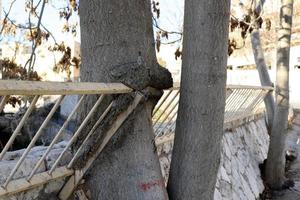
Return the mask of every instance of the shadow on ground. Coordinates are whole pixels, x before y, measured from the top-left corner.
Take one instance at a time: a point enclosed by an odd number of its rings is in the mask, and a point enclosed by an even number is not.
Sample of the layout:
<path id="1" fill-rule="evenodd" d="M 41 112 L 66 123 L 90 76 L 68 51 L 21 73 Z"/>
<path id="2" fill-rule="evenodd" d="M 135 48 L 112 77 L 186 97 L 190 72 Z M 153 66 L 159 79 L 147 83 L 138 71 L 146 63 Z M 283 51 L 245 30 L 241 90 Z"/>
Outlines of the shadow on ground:
<path id="1" fill-rule="evenodd" d="M 298 155 L 296 159 L 289 164 L 286 174 L 287 178 L 291 179 L 295 181 L 295 186 L 292 188 L 286 190 L 275 192 L 274 191 L 273 200 L 300 200 L 300 110 L 295 110 L 295 118 L 293 123 L 288 133 L 286 141 L 286 149 L 289 151 L 293 152 Z"/>

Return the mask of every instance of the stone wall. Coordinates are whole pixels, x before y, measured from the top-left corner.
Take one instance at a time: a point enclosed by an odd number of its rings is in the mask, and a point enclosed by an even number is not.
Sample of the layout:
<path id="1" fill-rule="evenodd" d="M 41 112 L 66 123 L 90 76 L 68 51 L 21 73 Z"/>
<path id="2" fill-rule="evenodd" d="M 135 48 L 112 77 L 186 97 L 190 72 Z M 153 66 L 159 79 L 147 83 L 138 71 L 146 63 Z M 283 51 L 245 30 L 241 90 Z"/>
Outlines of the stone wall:
<path id="1" fill-rule="evenodd" d="M 20 200 L 18 199 L 27 200 L 46 200 L 58 199 L 53 197 L 53 193 L 56 193 L 60 190 L 64 183 L 63 178 L 58 180 L 49 182 L 48 184 L 42 185 L 33 189 L 13 195 L 6 197 L 0 197 L 0 200 Z M 26 158 L 17 171 L 13 178 L 16 179 L 26 177 L 30 174 L 34 166 L 44 153 L 48 147 L 42 146 L 35 146 L 30 152 Z M 26 149 L 20 150 L 6 153 L 3 160 L 0 163 L 0 184 L 3 184 L 16 164 L 18 160 Z M 60 154 L 66 146 L 67 142 L 64 141 L 54 145 L 52 149 L 46 157 L 44 161 L 36 172 L 43 172 L 49 170 L 57 159 Z M 60 166 L 66 165 L 70 160 L 72 156 L 70 151 L 67 151 L 64 155 L 62 160 L 59 165 Z"/>
<path id="2" fill-rule="evenodd" d="M 269 143 L 269 136 L 268 136 L 263 115 L 258 115 L 239 120 L 225 125 L 226 130 L 222 140 L 221 163 L 218 174 L 218 179 L 216 185 L 215 196 L 214 200 L 254 200 L 259 199 L 259 194 L 265 189 L 260 175 L 259 164 L 262 163 L 267 156 L 267 152 Z M 167 179 L 168 175 L 171 158 L 172 142 L 170 142 L 158 147 L 158 152 L 164 177 Z"/>
<path id="3" fill-rule="evenodd" d="M 222 143 L 221 160 L 221 164 L 219 170 L 215 193 L 215 200 L 254 200 L 258 199 L 259 195 L 264 189 L 263 183 L 260 176 L 259 164 L 266 158 L 267 154 L 269 139 L 267 132 L 263 115 L 257 115 L 237 120 L 231 123 L 225 124 L 225 132 Z M 64 180 L 58 180 L 36 188 L 3 199 L 3 200 L 18 199 L 27 200 L 40 199 L 48 199 L 46 200 L 57 199 L 52 195 L 57 193 L 63 184 Z M 35 164 L 45 151 L 47 147 L 41 146 L 33 148 L 16 174 L 13 178 L 19 178 L 28 176 Z M 24 149 L 18 151 L 8 152 L 4 158 L 0 163 L 0 184 L 4 182 L 17 161 L 24 151 Z M 172 139 L 171 141 L 158 146 L 157 150 L 161 164 L 163 175 L 167 181 L 171 159 L 171 154 L 173 146 Z M 49 170 L 65 146 L 67 142 L 61 142 L 55 145 L 38 170 L 40 172 Z M 67 152 L 61 164 L 62 165 L 71 159 L 71 153 Z"/>
<path id="4" fill-rule="evenodd" d="M 67 96 L 63 99 L 63 100 L 61 104 L 60 110 L 60 114 L 65 117 L 65 118 L 69 116 L 76 105 L 78 103 L 79 99 L 79 95 L 69 95 Z M 76 119 L 76 114 L 74 114 L 72 118 L 72 119 Z"/>

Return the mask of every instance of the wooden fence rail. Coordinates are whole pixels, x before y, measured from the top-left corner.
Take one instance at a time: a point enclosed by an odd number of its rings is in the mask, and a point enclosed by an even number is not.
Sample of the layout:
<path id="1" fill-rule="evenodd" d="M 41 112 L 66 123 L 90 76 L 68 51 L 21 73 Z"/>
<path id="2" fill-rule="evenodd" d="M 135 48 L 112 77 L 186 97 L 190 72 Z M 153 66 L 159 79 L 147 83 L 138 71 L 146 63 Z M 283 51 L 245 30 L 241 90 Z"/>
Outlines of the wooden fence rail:
<path id="1" fill-rule="evenodd" d="M 68 82 L 42 82 L 24 81 L 0 80 L 0 98 L 2 97 L 0 104 L 0 113 L 5 108 L 9 99 L 12 95 L 27 96 L 34 96 L 20 121 L 7 142 L 2 149 L 0 153 L 0 163 L 4 159 L 6 154 L 10 149 L 13 144 L 32 113 L 38 101 L 44 96 L 57 95 L 55 103 L 39 128 L 7 177 L 5 181 L 0 184 L 0 197 L 14 194 L 48 182 L 60 178 L 71 177 L 75 174 L 79 174 L 83 175 L 88 168 L 86 166 L 83 171 L 73 170 L 72 165 L 78 155 L 81 148 L 86 145 L 88 138 L 97 127 L 101 121 L 111 109 L 112 103 L 110 103 L 98 121 L 94 125 L 91 131 L 83 142 L 78 150 L 74 154 L 72 159 L 64 166 L 60 165 L 64 155 L 69 150 L 71 146 L 85 127 L 90 122 L 96 111 L 101 104 L 105 96 L 111 94 L 121 94 L 134 92 L 132 89 L 120 83 L 92 83 L 84 82 L 80 83 Z M 79 100 L 51 142 L 47 149 L 34 165 L 30 173 L 21 178 L 14 178 L 17 172 L 26 159 L 52 118 L 64 99 L 67 95 L 77 95 L 81 96 Z M 79 109 L 83 101 L 90 95 L 97 95 L 98 97 L 92 108 L 85 117 L 82 122 L 72 136 L 65 147 L 49 170 L 41 173 L 37 172 L 49 153 L 62 135 L 72 119 Z M 136 99 L 133 105 L 119 115 L 124 117 L 117 122 L 110 130 L 110 137 L 105 140 L 105 144 L 101 145 L 101 150 L 96 153 L 100 153 L 110 138 L 116 131 L 129 114 L 133 111 L 142 98 L 141 94 L 135 92 Z M 71 184 L 74 188 L 70 188 L 70 183 L 68 181 L 67 190 L 63 188 L 63 193 L 69 194 L 76 186 L 76 184 Z M 66 199 L 68 196 L 60 195 L 60 199 Z M 89 167 L 93 161 L 88 160 Z"/>
<path id="2" fill-rule="evenodd" d="M 0 197 L 14 194 L 40 185 L 56 179 L 69 177 L 59 196 L 60 199 L 67 199 L 79 183 L 84 174 L 91 165 L 94 160 L 101 152 L 110 139 L 143 98 L 140 92 L 135 92 L 130 88 L 120 83 L 91 83 L 83 82 L 79 83 L 69 82 L 65 83 L 55 82 L 42 82 L 22 81 L 0 80 L 0 113 L 5 108 L 11 95 L 34 96 L 27 109 L 7 142 L 0 153 L 0 163 L 4 159 L 24 125 L 33 111 L 39 99 L 45 95 L 58 95 L 55 103 L 40 127 L 16 163 L 4 182 L 0 183 Z M 73 155 L 72 159 L 65 165 L 60 165 L 64 155 L 70 148 L 81 132 L 91 120 L 106 95 L 113 94 L 124 94 L 126 93 L 133 93 L 136 97 L 130 106 L 116 118 L 117 119 L 112 125 L 95 155 L 88 160 L 86 166 L 80 170 L 73 169 L 73 164 L 78 157 L 78 153 L 84 146 L 91 135 L 99 125 L 103 119 L 111 109 L 112 103 L 110 103 L 97 121 L 96 121 L 79 148 Z M 67 95 L 77 95 L 81 96 L 68 117 L 64 122 L 46 150 L 34 165 L 30 173 L 21 178 L 15 178 L 16 173 L 40 137 L 43 131 Z M 237 86 L 229 85 L 227 88 L 227 94 L 225 114 L 225 122 L 227 122 L 256 112 L 268 92 L 272 91 L 272 87 L 244 86 Z M 179 83 L 175 83 L 173 88 L 165 91 L 163 96 L 157 105 L 153 112 L 153 123 L 157 146 L 165 141 L 166 137 L 168 141 L 173 139 L 179 101 L 180 87 Z M 78 127 L 57 159 L 48 171 L 44 172 L 37 172 L 40 167 L 69 124 L 71 120 L 78 111 L 83 101 L 90 95 L 98 95 L 97 99 L 90 111 L 88 112 L 83 121 Z"/>
<path id="3" fill-rule="evenodd" d="M 239 119 L 255 114 L 263 105 L 262 103 L 267 93 L 272 92 L 274 88 L 270 87 L 253 86 L 241 85 L 227 85 L 226 103 L 225 110 L 224 123 L 228 123 L 233 121 Z M 172 141 L 174 138 L 179 100 L 180 87 L 180 83 L 175 83 L 173 87 L 165 91 L 163 96 L 159 102 L 154 110 L 153 115 L 153 123 L 156 140 L 156 145 L 160 145 L 166 142 Z"/>

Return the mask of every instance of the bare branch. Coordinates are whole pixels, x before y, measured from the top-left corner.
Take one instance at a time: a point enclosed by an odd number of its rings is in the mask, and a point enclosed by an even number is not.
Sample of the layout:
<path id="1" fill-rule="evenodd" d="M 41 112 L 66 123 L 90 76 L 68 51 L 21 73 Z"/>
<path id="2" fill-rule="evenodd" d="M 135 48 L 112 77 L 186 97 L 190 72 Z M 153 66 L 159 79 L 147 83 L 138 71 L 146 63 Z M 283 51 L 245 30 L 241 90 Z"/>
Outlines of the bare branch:
<path id="1" fill-rule="evenodd" d="M 49 32 L 49 28 L 48 30 L 41 22 L 41 27 L 51 36 L 55 44 L 57 44 L 57 42 L 52 32 L 50 30 Z"/>
<path id="2" fill-rule="evenodd" d="M 153 22 L 154 22 L 153 25 L 158 29 L 169 34 L 176 34 L 183 35 L 183 33 L 182 32 L 174 31 L 168 31 L 161 28 L 158 24 L 156 19 L 152 16 Z"/>
<path id="3" fill-rule="evenodd" d="M 15 0 L 13 0 L 10 5 L 9 9 L 7 13 L 5 13 L 5 16 L 3 20 L 3 24 L 0 31 L 0 36 L 1 36 L 5 27 L 6 23 L 6 21 L 10 13 L 14 3 L 17 1 Z"/>
<path id="4" fill-rule="evenodd" d="M 29 59 L 26 63 L 24 67 L 26 68 L 27 64 L 29 64 L 28 67 L 28 75 L 33 71 L 33 67 L 35 62 L 35 51 L 38 45 L 38 40 L 41 40 L 41 27 L 40 29 L 42 17 L 43 15 L 46 2 L 46 0 L 42 0 L 42 5 L 39 17 L 38 16 L 37 31 L 36 42 L 33 36 L 32 29 L 31 27 L 30 30 L 30 31 L 32 39 L 32 50 L 31 55 Z M 29 14 L 29 26 L 31 26 L 31 22 L 30 11 Z M 33 5 L 33 0 L 32 1 L 32 7 Z"/>
<path id="5" fill-rule="evenodd" d="M 27 26 L 20 24 L 15 23 L 13 20 L 8 17 L 7 16 L 7 21 L 8 21 L 13 25 L 18 28 L 23 29 L 33 29 L 38 27 Z M 4 13 L 6 13 L 5 10 Z"/>
<path id="6" fill-rule="evenodd" d="M 161 42 L 161 44 L 168 45 L 169 44 L 173 44 L 181 41 L 182 40 L 182 36 L 178 39 L 173 41 L 167 42 Z"/>

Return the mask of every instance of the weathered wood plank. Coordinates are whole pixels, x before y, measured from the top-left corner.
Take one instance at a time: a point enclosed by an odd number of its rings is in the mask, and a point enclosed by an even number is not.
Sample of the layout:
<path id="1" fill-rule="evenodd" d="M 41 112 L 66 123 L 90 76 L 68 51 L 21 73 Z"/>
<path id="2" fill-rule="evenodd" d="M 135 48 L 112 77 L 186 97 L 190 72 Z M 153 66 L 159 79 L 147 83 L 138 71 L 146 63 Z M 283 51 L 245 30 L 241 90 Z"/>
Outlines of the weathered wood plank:
<path id="1" fill-rule="evenodd" d="M 227 85 L 226 88 L 229 89 L 247 89 L 262 90 L 268 90 L 272 91 L 273 89 L 273 87 L 265 86 L 260 86 L 244 85 Z M 174 82 L 173 85 L 173 87 L 167 90 L 176 90 L 180 89 L 180 82 Z"/>
<path id="2" fill-rule="evenodd" d="M 79 190 L 75 192 L 75 193 L 79 200 L 89 200 L 82 189 Z"/>
<path id="3" fill-rule="evenodd" d="M 111 127 L 106 133 L 106 135 L 102 143 L 97 150 L 94 155 L 90 157 L 87 161 L 85 167 L 79 170 L 75 170 L 75 174 L 71 176 L 64 186 L 59 194 L 58 198 L 62 200 L 66 200 L 69 198 L 80 182 L 82 178 L 94 161 L 98 156 L 112 137 L 127 118 L 133 111 L 142 99 L 142 95 L 138 94 L 137 94 L 134 100 L 128 107 L 125 111 L 120 114 L 114 122 Z"/>
<path id="4" fill-rule="evenodd" d="M 265 86 L 254 86 L 250 85 L 252 86 L 248 85 L 227 85 L 226 88 L 229 89 L 247 89 L 262 90 L 267 90 L 272 91 L 273 89 L 273 87 Z"/>
<path id="5" fill-rule="evenodd" d="M 224 122 L 224 131 L 227 131 L 225 130 L 230 129 L 238 127 L 253 120 L 260 118 L 264 116 L 264 109 L 261 109 L 256 112 L 252 112 L 247 114 L 245 112 L 243 115 L 239 115 L 233 119 L 225 121 Z M 166 135 L 164 135 L 159 137 L 155 139 L 155 142 L 156 146 L 162 145 L 166 143 L 171 142 L 174 140 L 174 133 Z"/>
<path id="6" fill-rule="evenodd" d="M 63 95 L 86 94 L 110 94 L 123 93 L 127 93 L 132 91 L 132 89 L 128 87 L 121 83 L 107 83 L 85 82 L 52 82 L 30 81 L 3 80 L 0 80 L 0 95 Z"/>
<path id="7" fill-rule="evenodd" d="M 132 91 L 132 89 L 128 87 L 121 83 L 106 83 L 84 82 L 50 82 L 28 81 L 4 80 L 0 80 L 0 95 L 61 95 L 84 94 L 106 94 L 127 93 Z M 227 88 L 234 89 L 254 89 L 273 90 L 273 87 L 261 86 L 236 85 L 227 85 Z M 170 90 L 178 90 L 180 87 L 180 83 L 175 82 L 173 86 Z"/>
<path id="8" fill-rule="evenodd" d="M 31 181 L 29 183 L 26 179 L 26 177 L 24 178 L 19 179 L 10 181 L 6 188 L 5 189 L 1 187 L 0 188 L 0 200 L 2 196 L 7 196 L 15 194 L 20 192 L 25 191 L 30 189 L 47 183 L 51 181 L 70 176 L 74 174 L 74 170 L 70 169 L 68 169 L 65 167 L 60 167 L 55 170 L 52 174 L 52 176 L 47 173 L 49 172 L 44 172 L 36 174 L 32 177 Z"/>
<path id="9" fill-rule="evenodd" d="M 272 87 L 266 86 L 261 86 L 245 85 L 227 85 L 226 88 L 229 89 L 247 89 L 262 90 L 269 90 L 271 91 L 275 88 Z M 173 85 L 174 86 L 167 90 L 179 90 L 180 88 L 180 82 L 177 82 L 173 83 Z"/>
<path id="10" fill-rule="evenodd" d="M 5 106 L 8 101 L 10 96 L 8 95 L 4 96 L 1 100 L 0 105 L 0 114 L 2 112 Z"/>

